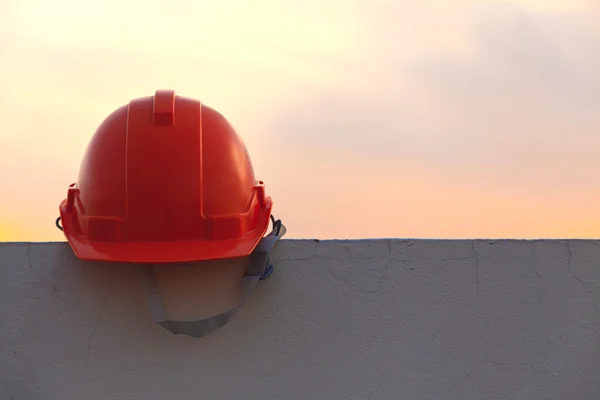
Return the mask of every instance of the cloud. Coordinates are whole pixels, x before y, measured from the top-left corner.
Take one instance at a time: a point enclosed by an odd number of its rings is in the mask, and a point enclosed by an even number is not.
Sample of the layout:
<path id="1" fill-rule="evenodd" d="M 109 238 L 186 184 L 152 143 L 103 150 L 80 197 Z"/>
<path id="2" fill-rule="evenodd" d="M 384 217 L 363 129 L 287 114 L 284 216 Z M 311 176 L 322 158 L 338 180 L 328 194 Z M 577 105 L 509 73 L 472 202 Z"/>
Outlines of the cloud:
<path id="1" fill-rule="evenodd" d="M 423 73 L 422 78 L 448 95 L 471 101 L 501 97 L 520 103 L 524 100 L 535 99 L 537 103 L 532 108 L 538 110 L 542 107 L 568 113 L 596 113 L 600 95 L 600 32 L 597 27 L 586 25 L 583 16 L 575 14 L 547 14 L 528 11 L 509 3 L 493 3 L 479 9 L 474 18 L 470 36 L 474 47 L 472 57 L 456 57 L 449 53 L 434 56 L 419 65 Z"/>
<path id="2" fill-rule="evenodd" d="M 463 32 L 463 46 L 433 46 L 429 37 L 429 49 L 411 57 L 402 52 L 403 42 L 412 38 L 393 34 L 393 20 L 378 31 L 399 39 L 383 41 L 374 30 L 372 40 L 378 43 L 378 54 L 371 54 L 371 63 L 379 68 L 356 70 L 355 80 L 364 84 L 345 90 L 328 90 L 283 105 L 273 127 L 283 148 L 322 158 L 330 151 L 354 155 L 363 162 L 373 159 L 388 159 L 392 169 L 408 163 L 449 179 L 459 179 L 470 184 L 486 186 L 503 185 L 507 187 L 535 190 L 541 184 L 555 189 L 582 188 L 599 183 L 600 159 L 597 155 L 600 148 L 600 29 L 591 23 L 584 13 L 553 13 L 529 10 L 511 3 L 482 3 L 471 9 L 468 29 Z"/>

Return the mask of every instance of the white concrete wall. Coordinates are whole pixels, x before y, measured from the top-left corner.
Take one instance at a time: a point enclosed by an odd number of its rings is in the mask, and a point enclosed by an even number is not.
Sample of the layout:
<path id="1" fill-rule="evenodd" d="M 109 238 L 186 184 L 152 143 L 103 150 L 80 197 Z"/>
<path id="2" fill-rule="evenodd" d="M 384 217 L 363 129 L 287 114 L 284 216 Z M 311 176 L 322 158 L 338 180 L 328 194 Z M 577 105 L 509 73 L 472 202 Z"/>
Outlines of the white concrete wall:
<path id="1" fill-rule="evenodd" d="M 260 284 L 254 297 L 231 324 L 202 339 L 171 335 L 151 321 L 140 287 L 143 266 L 90 264 L 77 261 L 65 243 L 0 243 L 0 399 L 102 399 L 196 399 L 327 400 L 455 399 L 600 400 L 600 241 L 389 241 L 323 242 L 283 240 L 276 254 L 276 274 Z M 222 308 L 233 295 L 232 273 L 215 278 L 223 283 L 218 291 L 230 293 L 215 300 L 209 291 L 204 296 Z"/>

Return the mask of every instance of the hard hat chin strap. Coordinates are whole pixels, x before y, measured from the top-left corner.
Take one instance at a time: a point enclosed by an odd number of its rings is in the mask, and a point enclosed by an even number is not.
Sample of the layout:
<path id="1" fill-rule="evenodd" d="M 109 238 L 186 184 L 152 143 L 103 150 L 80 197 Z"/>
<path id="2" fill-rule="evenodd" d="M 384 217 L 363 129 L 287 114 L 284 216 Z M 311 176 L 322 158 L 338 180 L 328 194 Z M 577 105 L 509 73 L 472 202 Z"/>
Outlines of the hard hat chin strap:
<path id="1" fill-rule="evenodd" d="M 225 312 L 204 319 L 193 321 L 174 321 L 168 319 L 162 296 L 158 287 L 153 267 L 148 269 L 146 284 L 146 295 L 149 308 L 155 321 L 161 326 L 174 334 L 181 334 L 193 337 L 203 337 L 228 323 L 237 312 L 251 297 L 258 281 L 266 279 L 273 271 L 273 267 L 270 263 L 270 255 L 277 241 L 286 233 L 286 229 L 280 220 L 275 220 L 272 215 L 273 230 L 261 240 L 249 257 L 248 271 L 242 279 L 242 296 L 237 305 Z"/>

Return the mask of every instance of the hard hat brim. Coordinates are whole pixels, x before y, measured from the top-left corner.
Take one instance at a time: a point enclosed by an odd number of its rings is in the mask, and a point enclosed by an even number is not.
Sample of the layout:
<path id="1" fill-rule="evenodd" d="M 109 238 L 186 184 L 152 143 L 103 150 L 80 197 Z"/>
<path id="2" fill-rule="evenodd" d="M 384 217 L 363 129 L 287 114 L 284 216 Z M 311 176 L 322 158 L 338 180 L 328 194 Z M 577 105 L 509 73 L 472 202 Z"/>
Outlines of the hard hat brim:
<path id="1" fill-rule="evenodd" d="M 202 261 L 242 257 L 250 255 L 266 233 L 269 226 L 270 213 L 262 213 L 256 228 L 240 238 L 221 240 L 205 240 L 133 242 L 124 241 L 118 242 L 110 242 L 90 241 L 85 236 L 76 234 L 70 215 L 61 211 L 61 218 L 63 230 L 69 244 L 77 257 L 84 260 L 131 263 L 172 263 Z"/>

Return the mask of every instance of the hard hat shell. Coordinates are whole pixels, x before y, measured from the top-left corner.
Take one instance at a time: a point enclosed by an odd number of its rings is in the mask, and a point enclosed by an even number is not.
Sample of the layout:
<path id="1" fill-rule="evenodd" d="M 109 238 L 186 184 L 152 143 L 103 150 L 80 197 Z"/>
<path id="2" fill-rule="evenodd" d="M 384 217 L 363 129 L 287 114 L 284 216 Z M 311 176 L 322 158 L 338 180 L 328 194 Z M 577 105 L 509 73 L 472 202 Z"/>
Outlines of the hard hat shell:
<path id="1" fill-rule="evenodd" d="M 77 182 L 69 187 L 67 197 L 60 205 L 60 216 L 64 233 L 75 254 L 81 259 L 138 263 L 158 263 L 195 261 L 246 256 L 252 252 L 268 229 L 273 200 L 266 195 L 263 182 L 255 180 L 254 170 L 245 145 L 227 120 L 221 114 L 193 99 L 175 95 L 174 91 L 157 91 L 154 96 L 135 99 L 111 113 L 96 130 L 84 154 Z"/>

